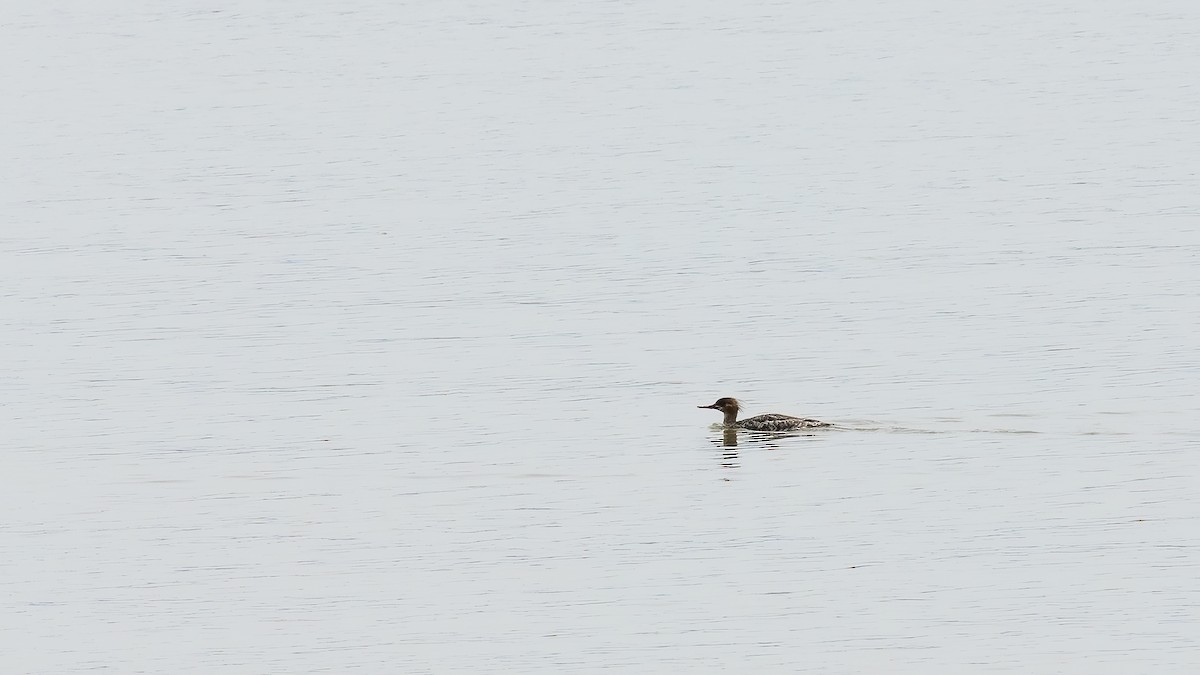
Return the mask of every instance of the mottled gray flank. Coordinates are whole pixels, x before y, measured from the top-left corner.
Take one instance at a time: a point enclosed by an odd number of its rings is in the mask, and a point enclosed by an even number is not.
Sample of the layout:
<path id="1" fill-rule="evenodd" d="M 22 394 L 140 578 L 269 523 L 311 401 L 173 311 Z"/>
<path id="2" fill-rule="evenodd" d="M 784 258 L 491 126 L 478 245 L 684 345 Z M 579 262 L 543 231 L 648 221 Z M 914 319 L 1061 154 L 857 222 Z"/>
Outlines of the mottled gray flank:
<path id="1" fill-rule="evenodd" d="M 739 420 L 736 424 L 738 427 L 753 431 L 759 431 L 778 432 L 809 428 L 829 427 L 829 424 L 812 419 L 794 417 L 780 414 L 770 413 Z"/>
<path id="2" fill-rule="evenodd" d="M 954 2 L 499 2 L 49 0 L 7 3 L 0 27 L 0 354 L 0 674 L 610 673 L 1195 675 L 1200 657 L 1200 352 L 1196 326 L 1200 283 L 1200 2 Z M 793 434 L 723 429 L 701 404 L 724 392 L 744 397 L 748 411 L 784 411 L 835 424 Z"/>

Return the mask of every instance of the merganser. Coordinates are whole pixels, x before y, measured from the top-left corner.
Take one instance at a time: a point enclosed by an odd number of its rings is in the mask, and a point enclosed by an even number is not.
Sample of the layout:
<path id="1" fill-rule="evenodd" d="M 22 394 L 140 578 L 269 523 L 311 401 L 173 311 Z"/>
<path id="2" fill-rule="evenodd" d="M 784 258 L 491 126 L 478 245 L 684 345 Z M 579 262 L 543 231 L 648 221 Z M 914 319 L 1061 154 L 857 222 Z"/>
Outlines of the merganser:
<path id="1" fill-rule="evenodd" d="M 737 399 L 730 397 L 723 397 L 710 405 L 697 407 L 705 409 L 714 409 L 720 411 L 724 414 L 723 427 L 728 428 L 740 428 L 755 431 L 778 432 L 809 428 L 828 427 L 832 424 L 813 419 L 796 417 L 774 413 L 763 414 L 738 421 L 737 417 L 741 406 Z"/>

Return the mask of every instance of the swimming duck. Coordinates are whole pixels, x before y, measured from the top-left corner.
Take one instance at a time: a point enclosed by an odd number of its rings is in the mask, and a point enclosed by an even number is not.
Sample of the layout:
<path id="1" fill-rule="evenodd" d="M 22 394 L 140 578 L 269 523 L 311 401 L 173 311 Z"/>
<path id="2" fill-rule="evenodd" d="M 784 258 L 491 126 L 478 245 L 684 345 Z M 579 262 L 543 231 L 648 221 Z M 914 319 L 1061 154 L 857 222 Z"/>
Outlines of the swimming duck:
<path id="1" fill-rule="evenodd" d="M 697 407 L 707 409 L 714 409 L 720 411 L 724 414 L 723 424 L 724 428 L 740 428 L 755 431 L 778 432 L 800 429 L 826 427 L 833 425 L 813 419 L 796 417 L 774 413 L 765 414 L 752 417 L 739 421 L 737 418 L 741 405 L 737 399 L 730 397 L 723 397 L 710 405 Z"/>

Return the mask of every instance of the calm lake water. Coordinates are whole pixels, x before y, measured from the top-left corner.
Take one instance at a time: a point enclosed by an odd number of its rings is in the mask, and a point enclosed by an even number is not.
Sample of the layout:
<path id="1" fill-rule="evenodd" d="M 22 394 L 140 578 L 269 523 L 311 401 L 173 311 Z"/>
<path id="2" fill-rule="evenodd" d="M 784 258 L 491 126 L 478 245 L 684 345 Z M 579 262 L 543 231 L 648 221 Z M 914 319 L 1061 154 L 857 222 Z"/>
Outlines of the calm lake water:
<path id="1" fill-rule="evenodd" d="M 0 630 L 4 673 L 592 673 L 1195 673 L 1200 665 L 1200 356 L 1197 334 L 1200 285 L 1200 8 L 1194 3 L 685 3 L 250 3 L 131 3 L 26 3 L 0 24 L 5 83 L 0 246 L 0 415 L 6 443 L 0 458 Z M 837 429 L 779 438 L 721 433 L 705 403 L 738 395 L 756 412 L 794 413 L 836 422 Z"/>

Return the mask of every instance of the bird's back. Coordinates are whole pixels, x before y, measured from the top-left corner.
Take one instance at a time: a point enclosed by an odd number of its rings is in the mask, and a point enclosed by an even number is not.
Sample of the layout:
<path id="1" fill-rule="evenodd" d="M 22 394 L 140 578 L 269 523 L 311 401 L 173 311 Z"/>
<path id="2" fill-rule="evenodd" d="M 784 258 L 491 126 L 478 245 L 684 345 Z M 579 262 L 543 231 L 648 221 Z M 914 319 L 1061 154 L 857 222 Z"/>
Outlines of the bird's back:
<path id="1" fill-rule="evenodd" d="M 830 427 L 831 424 L 813 419 L 796 417 L 774 413 L 769 413 L 748 418 L 737 422 L 738 427 L 754 431 L 784 431 L 808 428 Z"/>

